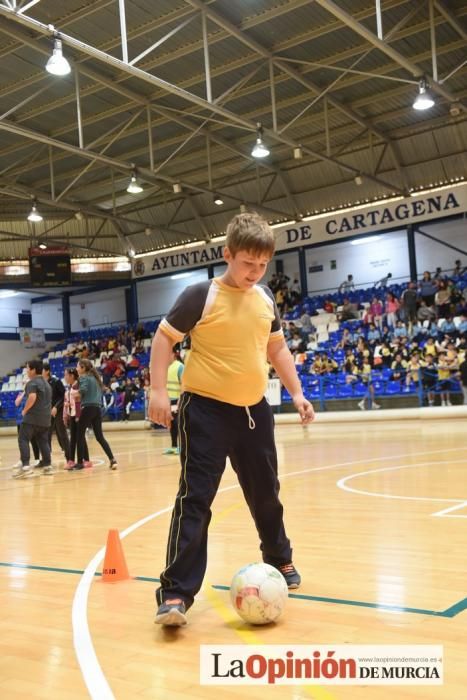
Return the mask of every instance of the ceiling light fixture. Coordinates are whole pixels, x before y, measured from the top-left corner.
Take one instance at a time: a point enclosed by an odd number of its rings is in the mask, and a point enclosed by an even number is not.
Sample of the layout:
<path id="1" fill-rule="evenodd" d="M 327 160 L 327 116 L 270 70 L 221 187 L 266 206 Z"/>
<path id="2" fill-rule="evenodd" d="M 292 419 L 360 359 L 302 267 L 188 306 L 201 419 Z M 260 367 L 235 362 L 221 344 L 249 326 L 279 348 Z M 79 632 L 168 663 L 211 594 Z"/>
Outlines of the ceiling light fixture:
<path id="1" fill-rule="evenodd" d="M 44 243 L 40 243 L 38 247 L 42 250 L 46 250 L 47 249 L 47 245 Z"/>
<path id="2" fill-rule="evenodd" d="M 262 140 L 263 128 L 260 122 L 258 121 L 256 131 L 256 142 L 250 154 L 255 158 L 262 158 L 267 157 L 270 153 L 269 149 L 265 145 Z"/>
<path id="3" fill-rule="evenodd" d="M 423 76 L 419 81 L 418 89 L 419 93 L 416 98 L 413 104 L 413 107 L 415 110 L 422 111 L 426 110 L 434 106 L 435 102 L 431 95 L 427 89 L 427 81 Z"/>
<path id="4" fill-rule="evenodd" d="M 218 206 L 222 206 L 224 203 L 224 201 L 220 195 L 216 194 L 215 194 L 213 200 L 215 205 L 216 204 Z"/>
<path id="5" fill-rule="evenodd" d="M 295 147 L 293 150 L 293 155 L 294 159 L 302 159 L 303 157 L 303 151 L 301 147 L 299 146 L 300 147 Z"/>
<path id="6" fill-rule="evenodd" d="M 126 192 L 133 194 L 138 194 L 142 192 L 143 192 L 143 188 L 138 182 L 136 176 L 136 172 L 135 169 L 132 173 Z"/>
<path id="7" fill-rule="evenodd" d="M 52 55 L 47 62 L 46 67 L 48 73 L 58 76 L 63 76 L 68 75 L 71 71 L 70 65 L 67 59 L 63 56 L 62 47 L 62 42 L 59 38 L 54 38 L 54 46 Z"/>
<path id="8" fill-rule="evenodd" d="M 27 218 L 29 222 L 39 222 L 43 220 L 43 218 L 39 212 L 38 213 L 37 207 L 36 200 L 33 200 L 32 208 Z"/>
<path id="9" fill-rule="evenodd" d="M 357 186 L 361 186 L 363 183 L 363 177 L 362 179 L 361 175 L 357 175 L 356 177 L 355 175 L 354 181 Z"/>
<path id="10" fill-rule="evenodd" d="M 173 184 L 173 192 L 176 194 L 180 194 L 182 191 L 182 187 L 180 183 L 177 182 Z"/>

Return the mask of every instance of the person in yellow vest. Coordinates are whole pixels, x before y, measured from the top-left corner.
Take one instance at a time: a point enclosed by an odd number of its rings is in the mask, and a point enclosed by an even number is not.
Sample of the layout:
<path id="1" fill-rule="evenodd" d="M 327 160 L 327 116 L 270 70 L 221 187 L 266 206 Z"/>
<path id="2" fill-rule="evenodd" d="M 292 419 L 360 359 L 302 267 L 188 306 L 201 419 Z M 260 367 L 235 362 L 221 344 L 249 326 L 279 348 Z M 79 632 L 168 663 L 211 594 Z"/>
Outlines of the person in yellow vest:
<path id="1" fill-rule="evenodd" d="M 178 406 L 181 393 L 181 380 L 184 368 L 183 364 L 180 360 L 178 346 L 174 346 L 172 353 L 172 361 L 168 368 L 167 383 L 167 389 L 171 406 L 172 420 L 170 425 L 171 447 L 164 450 L 164 454 L 179 455 L 178 438 Z"/>

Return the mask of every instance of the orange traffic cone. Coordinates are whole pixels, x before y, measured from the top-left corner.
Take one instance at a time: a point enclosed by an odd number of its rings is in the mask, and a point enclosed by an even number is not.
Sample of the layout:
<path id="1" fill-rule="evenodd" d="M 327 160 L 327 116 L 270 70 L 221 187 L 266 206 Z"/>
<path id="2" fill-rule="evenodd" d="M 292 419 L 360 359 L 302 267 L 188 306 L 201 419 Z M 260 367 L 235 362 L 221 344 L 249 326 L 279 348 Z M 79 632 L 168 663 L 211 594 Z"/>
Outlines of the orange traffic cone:
<path id="1" fill-rule="evenodd" d="M 115 582 L 125 580 L 130 578 L 121 541 L 118 530 L 112 528 L 108 533 L 107 543 L 102 574 L 102 580 L 105 582 Z"/>

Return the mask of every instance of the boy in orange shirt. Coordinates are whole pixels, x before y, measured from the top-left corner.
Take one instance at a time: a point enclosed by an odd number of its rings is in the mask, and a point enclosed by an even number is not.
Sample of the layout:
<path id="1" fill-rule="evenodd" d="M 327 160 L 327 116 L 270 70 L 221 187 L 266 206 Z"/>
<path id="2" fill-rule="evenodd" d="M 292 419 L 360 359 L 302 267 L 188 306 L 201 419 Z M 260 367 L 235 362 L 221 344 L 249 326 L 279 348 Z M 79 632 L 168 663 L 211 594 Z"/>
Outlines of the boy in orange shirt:
<path id="1" fill-rule="evenodd" d="M 167 371 L 173 345 L 190 332 L 192 350 L 182 378 L 183 393 L 179 404 L 180 446 L 182 471 L 170 527 L 166 564 L 156 596 L 158 607 L 155 623 L 174 626 L 186 625 L 186 614 L 202 584 L 207 562 L 207 533 L 211 515 L 210 507 L 217 491 L 228 456 L 237 475 L 260 537 L 263 560 L 280 570 L 290 588 L 298 588 L 301 579 L 292 562 L 292 550 L 283 525 L 283 508 L 278 496 L 279 486 L 272 411 L 264 396 L 267 384 L 267 359 L 271 363 L 290 394 L 303 423 L 310 423 L 314 417 L 313 407 L 304 397 L 292 356 L 285 342 L 276 303 L 269 288 L 258 284 L 265 273 L 275 247 L 273 231 L 257 213 L 245 213 L 234 217 L 228 226 L 224 256 L 228 268 L 222 277 L 190 286 L 182 294 L 159 326 L 152 345 L 150 368 L 152 386 L 148 417 L 154 422 L 169 427 L 171 421 L 170 404 L 166 389 Z"/>

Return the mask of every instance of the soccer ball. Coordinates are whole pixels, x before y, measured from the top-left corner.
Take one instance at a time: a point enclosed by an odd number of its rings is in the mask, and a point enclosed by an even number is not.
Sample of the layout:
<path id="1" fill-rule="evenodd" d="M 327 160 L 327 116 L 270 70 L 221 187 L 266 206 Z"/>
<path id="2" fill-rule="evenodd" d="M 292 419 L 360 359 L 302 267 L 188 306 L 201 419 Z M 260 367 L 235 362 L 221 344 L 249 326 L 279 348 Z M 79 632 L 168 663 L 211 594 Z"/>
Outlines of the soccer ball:
<path id="1" fill-rule="evenodd" d="M 230 593 L 232 605 L 242 619 L 252 624 L 261 625 L 276 621 L 282 613 L 288 596 L 288 590 L 286 582 L 281 573 L 271 565 L 264 563 L 254 563 L 241 568 L 233 577 L 230 589 Z"/>

